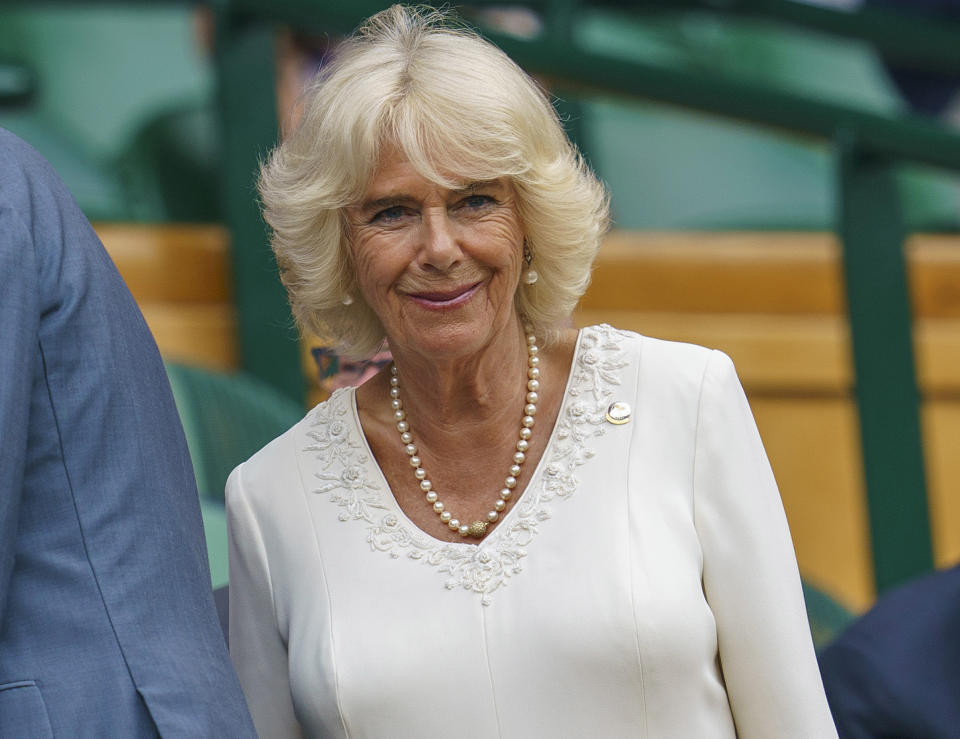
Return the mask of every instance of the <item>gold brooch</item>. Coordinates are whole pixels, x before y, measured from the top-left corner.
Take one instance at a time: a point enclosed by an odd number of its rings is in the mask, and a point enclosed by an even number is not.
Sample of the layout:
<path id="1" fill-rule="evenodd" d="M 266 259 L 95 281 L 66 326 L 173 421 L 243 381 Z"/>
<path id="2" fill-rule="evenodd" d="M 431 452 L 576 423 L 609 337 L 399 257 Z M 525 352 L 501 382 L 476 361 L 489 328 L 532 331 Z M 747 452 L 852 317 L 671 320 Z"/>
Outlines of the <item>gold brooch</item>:
<path id="1" fill-rule="evenodd" d="M 617 401 L 610 405 L 607 410 L 605 417 L 608 422 L 615 425 L 623 425 L 630 421 L 631 409 L 628 403 L 621 401 Z"/>

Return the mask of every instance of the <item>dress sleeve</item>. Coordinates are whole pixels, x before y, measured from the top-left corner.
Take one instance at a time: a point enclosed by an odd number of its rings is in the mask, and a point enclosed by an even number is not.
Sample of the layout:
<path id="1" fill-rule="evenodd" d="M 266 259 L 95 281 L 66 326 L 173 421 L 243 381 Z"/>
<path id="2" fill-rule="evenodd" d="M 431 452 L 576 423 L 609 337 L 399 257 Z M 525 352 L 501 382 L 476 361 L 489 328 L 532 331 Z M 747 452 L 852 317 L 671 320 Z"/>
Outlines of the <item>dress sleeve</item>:
<path id="1" fill-rule="evenodd" d="M 279 739 L 304 735 L 294 713 L 290 688 L 287 650 L 278 626 L 265 544 L 261 530 L 243 488 L 241 466 L 233 471 L 226 485 L 229 562 L 229 630 L 230 653 L 259 736 Z"/>
<path id="2" fill-rule="evenodd" d="M 807 619 L 793 546 L 778 490 L 748 404 L 730 359 L 721 352 L 713 352 L 707 364 L 701 390 L 694 465 L 694 514 L 703 557 L 703 589 L 716 621 L 720 662 L 738 735 L 745 739 L 769 737 L 806 739 L 837 737 L 823 690 Z"/>

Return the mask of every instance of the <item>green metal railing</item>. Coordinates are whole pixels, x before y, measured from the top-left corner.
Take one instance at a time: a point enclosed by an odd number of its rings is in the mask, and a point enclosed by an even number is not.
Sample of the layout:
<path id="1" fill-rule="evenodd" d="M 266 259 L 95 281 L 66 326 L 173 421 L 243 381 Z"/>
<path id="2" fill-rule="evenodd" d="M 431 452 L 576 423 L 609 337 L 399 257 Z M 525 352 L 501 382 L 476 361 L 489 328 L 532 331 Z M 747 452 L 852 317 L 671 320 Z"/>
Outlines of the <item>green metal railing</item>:
<path id="1" fill-rule="evenodd" d="M 255 182 L 259 164 L 277 141 L 277 127 L 275 93 L 274 34 L 271 26 L 234 12 L 220 12 L 217 19 L 216 65 L 218 69 L 219 107 L 221 112 L 224 212 L 232 241 L 232 260 L 239 331 L 241 366 L 303 404 L 305 393 L 298 338 L 268 242 L 267 231 L 259 211 Z"/>
<path id="2" fill-rule="evenodd" d="M 644 6 L 675 10 L 684 8 L 714 10 L 729 15 L 751 16 L 762 19 L 780 21 L 790 25 L 867 42 L 890 60 L 909 64 L 915 67 L 934 69 L 946 72 L 960 72 L 960 55 L 957 50 L 957 26 L 927 17 L 921 12 L 906 15 L 889 9 L 869 6 L 843 10 L 790 0 L 641 0 L 637 3 L 627 0 L 620 3 L 610 3 L 619 6 Z"/>
<path id="3" fill-rule="evenodd" d="M 960 71 L 960 27 L 871 9 L 847 12 L 782 0 L 733 0 L 615 3 L 545 0 L 525 4 L 542 9 L 549 22 L 537 38 L 522 39 L 489 30 L 484 33 L 530 72 L 542 74 L 558 85 L 587 92 L 632 96 L 694 109 L 830 143 L 836 151 L 839 230 L 842 241 L 876 582 L 878 591 L 933 567 L 906 270 L 903 251 L 904 229 L 892 174 L 898 162 L 915 162 L 960 172 L 960 136 L 928 119 L 882 115 L 705 72 L 619 59 L 576 46 L 571 31 L 578 7 L 629 6 L 636 12 L 683 8 L 752 15 L 870 42 L 891 58 L 946 71 Z M 292 395 L 302 393 L 295 337 L 289 327 L 289 314 L 265 245 L 265 231 L 257 213 L 252 184 L 257 161 L 275 141 L 272 50 L 272 23 L 344 34 L 385 4 L 366 0 L 222 0 L 215 4 L 219 15 L 218 62 L 226 144 L 228 218 L 234 241 L 244 366 Z M 503 3 L 476 1 L 471 6 Z"/>

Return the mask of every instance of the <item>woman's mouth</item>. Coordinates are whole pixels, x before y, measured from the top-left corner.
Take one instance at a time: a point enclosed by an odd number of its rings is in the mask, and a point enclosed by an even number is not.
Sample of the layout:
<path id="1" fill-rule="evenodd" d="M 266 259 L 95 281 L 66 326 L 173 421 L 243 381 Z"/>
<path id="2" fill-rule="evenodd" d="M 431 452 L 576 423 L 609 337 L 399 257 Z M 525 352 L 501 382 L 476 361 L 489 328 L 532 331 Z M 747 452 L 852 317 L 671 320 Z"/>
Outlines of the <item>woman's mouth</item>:
<path id="1" fill-rule="evenodd" d="M 427 291 L 412 293 L 408 293 L 408 297 L 419 305 L 429 309 L 440 309 L 456 307 L 469 301 L 479 289 L 483 282 L 477 282 L 465 286 L 443 291 Z"/>

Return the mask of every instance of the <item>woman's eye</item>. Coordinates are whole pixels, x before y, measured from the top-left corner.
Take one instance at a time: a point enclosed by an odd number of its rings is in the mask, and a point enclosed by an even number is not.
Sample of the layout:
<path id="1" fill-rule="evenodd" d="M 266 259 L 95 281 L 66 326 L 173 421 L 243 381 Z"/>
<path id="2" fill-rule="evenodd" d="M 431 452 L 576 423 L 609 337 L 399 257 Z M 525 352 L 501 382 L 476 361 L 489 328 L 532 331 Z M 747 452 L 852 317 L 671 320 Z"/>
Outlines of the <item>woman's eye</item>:
<path id="1" fill-rule="evenodd" d="M 476 209 L 484 207 L 494 203 L 496 201 L 491 196 L 479 194 L 474 194 L 468 196 L 461 201 L 462 206 L 469 209 Z"/>
<path id="2" fill-rule="evenodd" d="M 407 210 L 402 206 L 397 205 L 389 207 L 377 212 L 372 219 L 373 222 L 388 222 L 395 221 L 403 217 Z"/>

